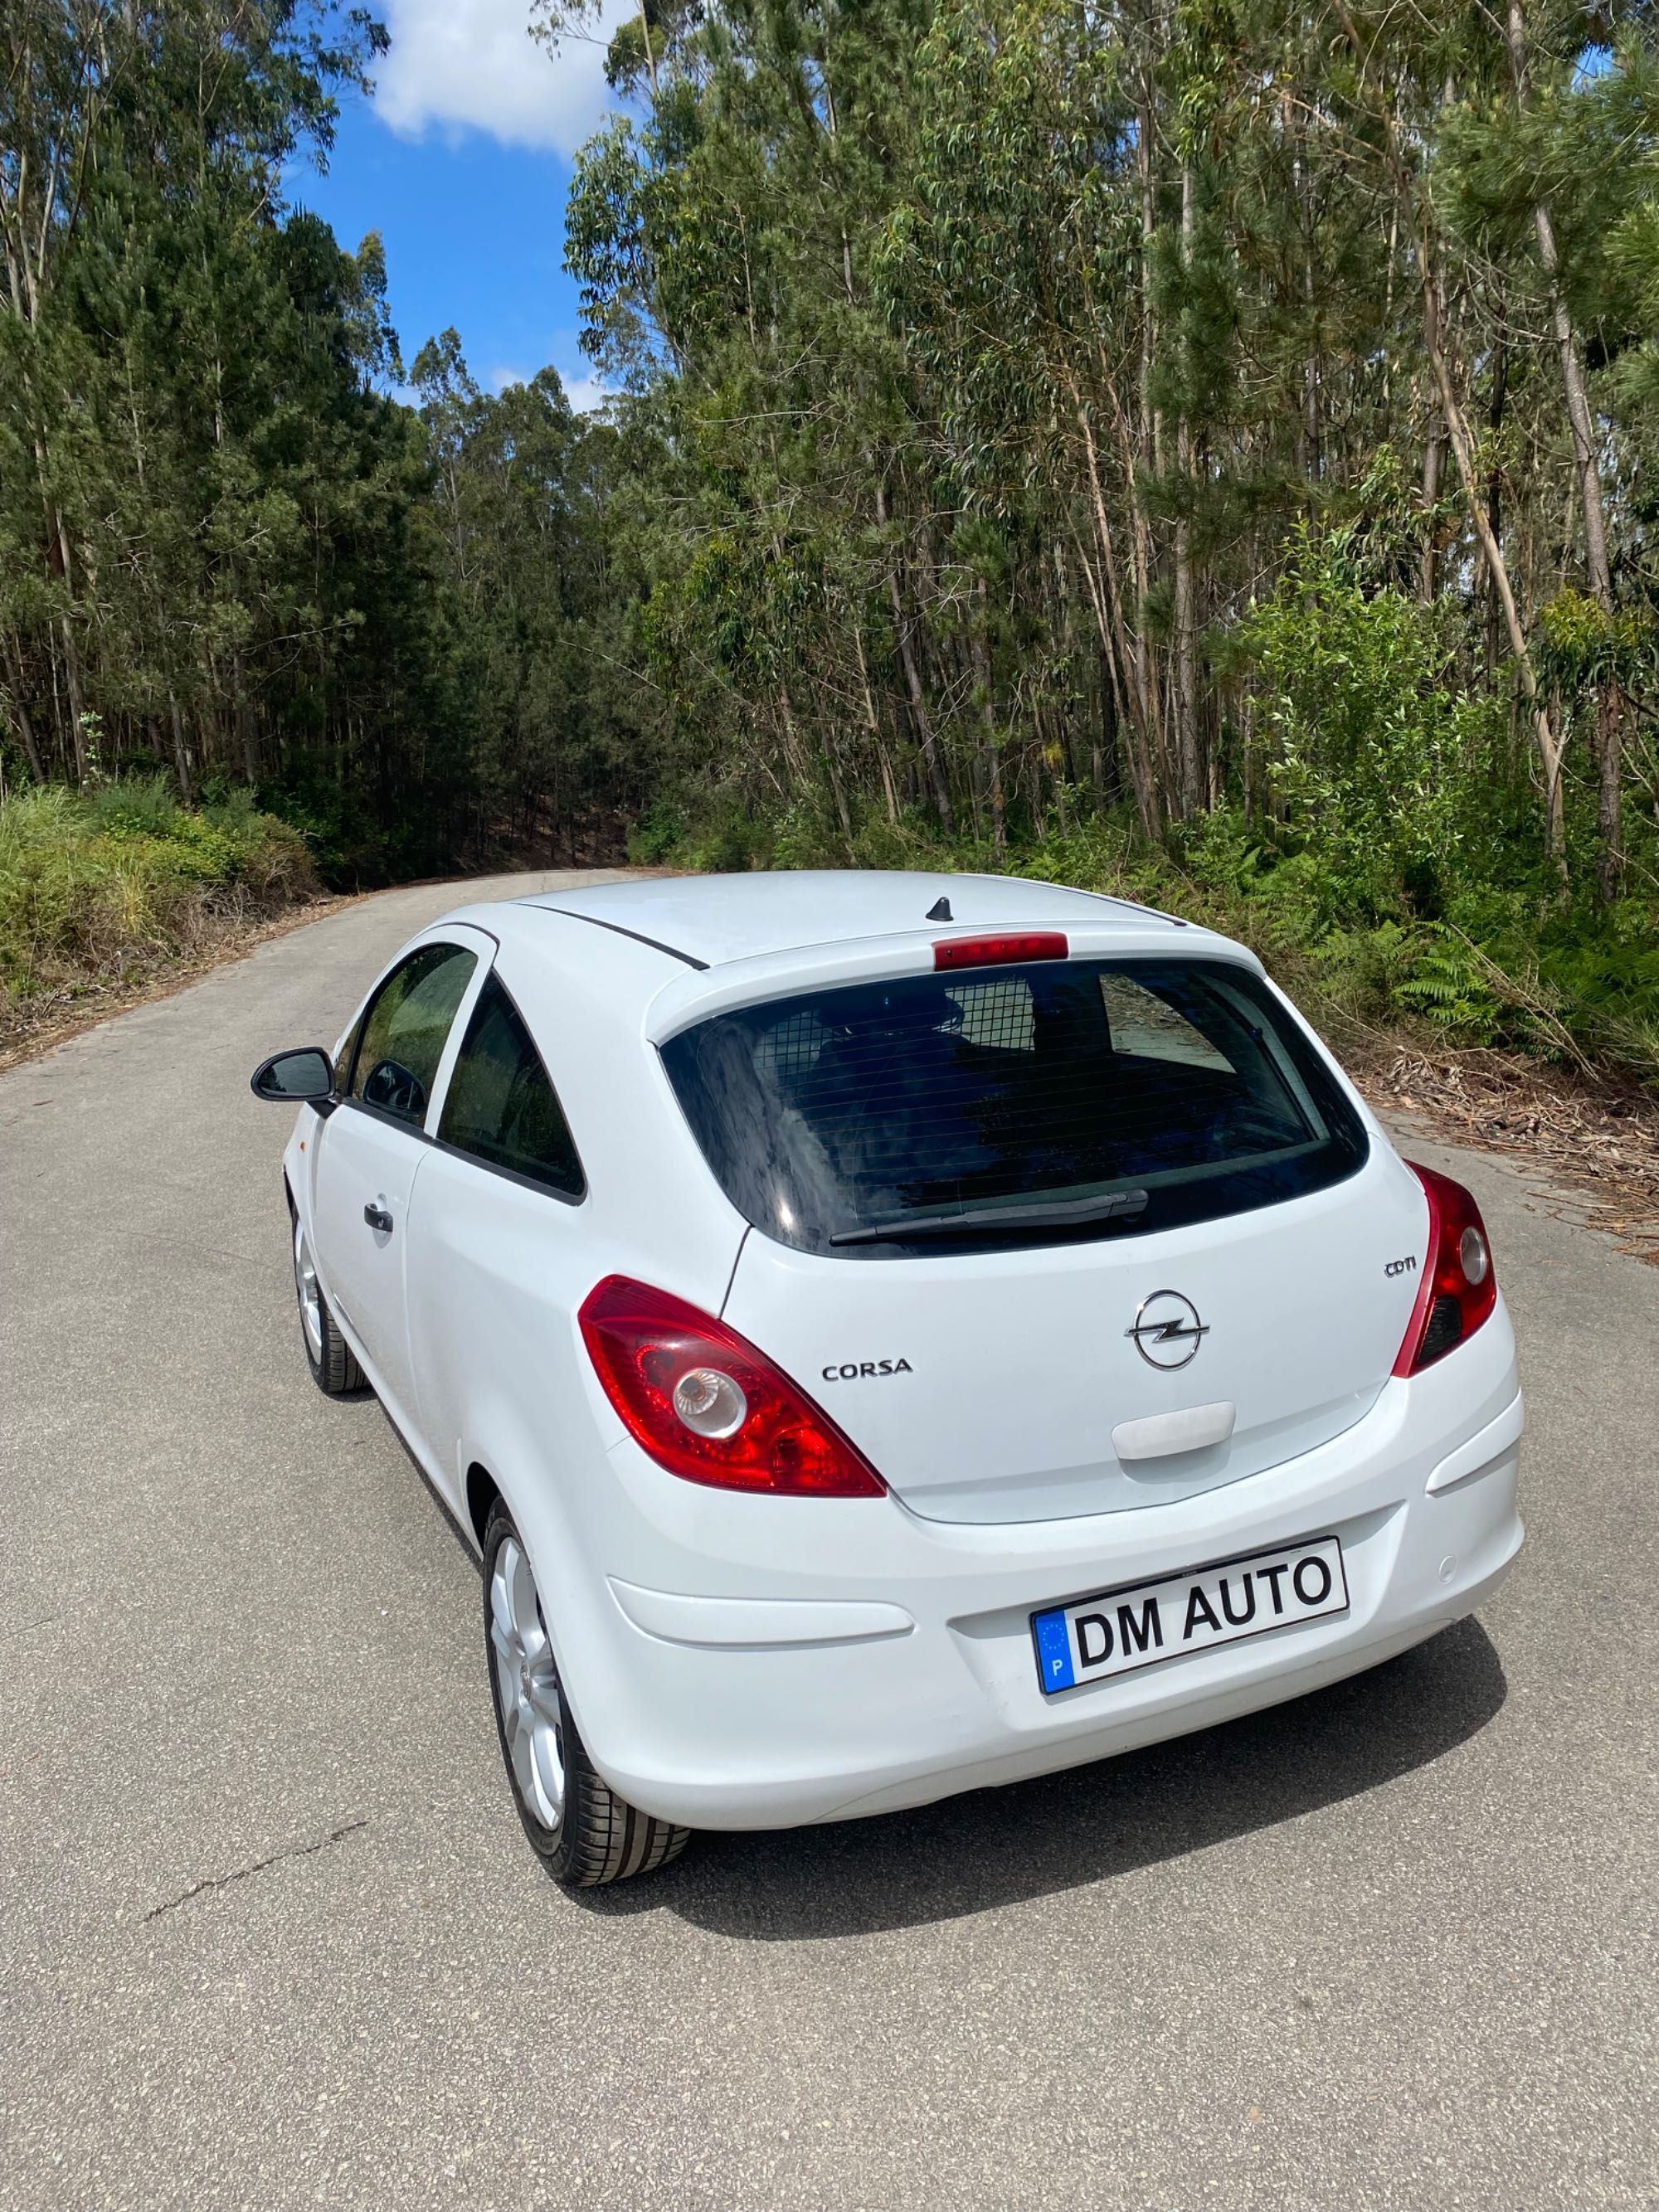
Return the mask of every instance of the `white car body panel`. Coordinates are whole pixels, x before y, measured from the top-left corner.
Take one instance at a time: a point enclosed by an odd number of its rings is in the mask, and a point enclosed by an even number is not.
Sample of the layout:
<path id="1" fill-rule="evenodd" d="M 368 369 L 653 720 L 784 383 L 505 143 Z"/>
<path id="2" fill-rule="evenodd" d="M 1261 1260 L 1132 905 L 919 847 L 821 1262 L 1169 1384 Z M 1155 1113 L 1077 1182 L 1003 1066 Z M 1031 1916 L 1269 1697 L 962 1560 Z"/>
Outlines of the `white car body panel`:
<path id="1" fill-rule="evenodd" d="M 532 896 L 523 905 L 576 915 L 675 948 L 677 954 L 704 968 L 726 969 L 750 958 L 780 958 L 804 950 L 866 945 L 926 930 L 929 943 L 939 937 L 994 927 L 1101 927 L 1125 936 L 1151 934 L 1161 945 L 1191 926 L 1128 902 L 1096 894 L 1011 877 L 835 871 L 668 878 Z M 953 909 L 951 921 L 927 922 L 927 908 L 943 897 Z"/>
<path id="2" fill-rule="evenodd" d="M 1522 1414 L 1512 1336 L 1504 1304 L 1467 1343 L 1408 1381 L 1390 1375 L 1419 1277 L 1384 1268 L 1427 1254 L 1422 1189 L 1352 1091 L 1371 1155 L 1349 1180 L 1278 1206 L 1117 1241 L 842 1261 L 793 1250 L 752 1229 L 718 1184 L 676 1099 L 655 1046 L 714 1012 L 843 979 L 926 973 L 938 939 L 992 927 L 1066 929 L 1075 951 L 1255 960 L 1210 933 L 1089 895 L 1005 878 L 843 874 L 667 880 L 465 909 L 416 939 L 485 945 L 418 1133 L 353 1107 L 301 1114 L 285 1166 L 331 1304 L 407 1443 L 476 1548 L 477 1480 L 501 1491 L 530 1550 L 574 1717 L 598 1769 L 630 1802 L 667 1820 L 733 1829 L 849 1817 L 1079 1763 L 1267 1705 L 1371 1665 L 1471 1611 L 1500 1583 L 1522 1539 L 1515 1503 Z M 652 1462 L 611 1407 L 585 1351 L 575 1313 L 594 1283 L 614 1273 L 659 1286 L 740 1329 L 831 1414 L 892 1487 L 879 1499 L 751 1497 L 680 1480 Z M 1044 1698 L 1029 1631 L 1032 1610 L 1324 1533 L 1342 1540 L 1350 1610 Z M 492 963 L 535 1038 L 574 1133 L 587 1185 L 579 1201 L 532 1186 L 435 1142 L 447 1081 L 471 1006 Z M 1125 1335 L 1139 1297 L 1170 1282 L 1194 1300 L 1211 1331 L 1189 1368 L 1155 1371 Z M 1198 1450 L 1120 1459 L 1111 1431 L 1221 1402 L 1237 1409 L 1231 1435 Z M 904 1353 L 909 1374 L 826 1379 L 823 1370 Z M 382 1196 L 396 1217 L 393 1266 L 361 1211 Z M 954 921 L 921 920 L 943 896 Z"/>
<path id="3" fill-rule="evenodd" d="M 337 1123 L 318 1145 L 310 1230 L 313 1251 L 329 1253 L 324 1279 L 331 1307 L 361 1353 L 386 1410 L 401 1429 L 410 1426 L 414 1398 L 406 1312 L 406 1262 L 415 1182 L 428 1157 L 417 1138 L 364 1113 L 331 1117 Z M 364 1219 L 364 1206 L 370 1202 L 385 1210 L 395 1224 L 392 1232 L 376 1231 Z"/>
<path id="4" fill-rule="evenodd" d="M 1314 1449 L 1360 1421 L 1383 1388 L 1413 1307 L 1416 1277 L 1386 1278 L 1387 1262 L 1424 1249 L 1428 1212 L 1420 1184 L 1392 1153 L 1376 1149 L 1358 1176 L 1277 1206 L 1121 1241 L 864 1261 L 849 1285 L 850 1262 L 791 1250 L 757 1234 L 746 1239 L 724 1317 L 802 1379 L 913 1511 L 927 1518 L 1005 1523 L 1127 1510 L 1233 1482 Z M 1234 1404 L 1236 1422 L 1225 1443 L 1149 1462 L 1120 1461 L 1111 1444 L 1113 1427 L 1221 1399 Z M 1127 1333 L 1141 1300 L 1167 1284 L 1193 1300 L 1211 1334 L 1190 1365 L 1171 1371 L 1150 1365 Z M 842 1377 L 839 1370 L 902 1357 L 911 1372 Z"/>

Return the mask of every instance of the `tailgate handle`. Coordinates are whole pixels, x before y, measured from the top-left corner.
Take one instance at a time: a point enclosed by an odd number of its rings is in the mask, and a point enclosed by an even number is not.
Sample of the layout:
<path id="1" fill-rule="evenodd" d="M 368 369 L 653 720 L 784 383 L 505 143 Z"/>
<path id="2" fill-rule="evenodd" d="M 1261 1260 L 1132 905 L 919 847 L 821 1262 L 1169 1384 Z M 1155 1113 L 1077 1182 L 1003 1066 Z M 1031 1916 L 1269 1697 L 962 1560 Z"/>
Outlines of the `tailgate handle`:
<path id="1" fill-rule="evenodd" d="M 1117 1424 L 1112 1431 L 1112 1446 L 1120 1460 L 1155 1459 L 1202 1449 L 1228 1441 L 1234 1431 L 1237 1408 L 1233 1401 L 1218 1401 Z"/>

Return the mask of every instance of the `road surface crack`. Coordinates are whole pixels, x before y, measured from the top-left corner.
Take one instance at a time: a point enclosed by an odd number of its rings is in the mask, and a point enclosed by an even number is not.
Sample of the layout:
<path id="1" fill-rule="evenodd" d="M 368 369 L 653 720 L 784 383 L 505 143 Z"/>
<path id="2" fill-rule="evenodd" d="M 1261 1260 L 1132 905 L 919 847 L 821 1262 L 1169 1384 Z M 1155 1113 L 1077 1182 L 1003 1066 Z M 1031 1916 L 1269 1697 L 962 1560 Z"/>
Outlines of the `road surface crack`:
<path id="1" fill-rule="evenodd" d="M 199 1896 L 215 1893 L 245 1881 L 279 1863 L 313 1855 L 334 1846 L 368 1826 L 366 1816 L 346 1822 L 321 1837 L 289 1845 L 248 1865 L 222 1875 L 204 1877 L 177 1897 L 152 1908 L 143 1917 L 146 1923 L 176 1911 Z"/>

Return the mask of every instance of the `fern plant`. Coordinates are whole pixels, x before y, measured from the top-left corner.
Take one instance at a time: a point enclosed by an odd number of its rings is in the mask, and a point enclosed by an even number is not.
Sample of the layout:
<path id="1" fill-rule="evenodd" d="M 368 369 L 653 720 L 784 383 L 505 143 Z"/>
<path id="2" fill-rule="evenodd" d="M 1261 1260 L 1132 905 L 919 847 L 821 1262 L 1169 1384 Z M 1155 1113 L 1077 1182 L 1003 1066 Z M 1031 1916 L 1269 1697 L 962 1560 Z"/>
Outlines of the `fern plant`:
<path id="1" fill-rule="evenodd" d="M 1394 983 L 1391 995 L 1397 1005 L 1472 1042 L 1491 1044 L 1499 1033 L 1505 1009 L 1492 987 L 1487 967 L 1466 939 L 1439 925 L 1430 924 L 1413 933 L 1402 959 L 1403 972 Z"/>

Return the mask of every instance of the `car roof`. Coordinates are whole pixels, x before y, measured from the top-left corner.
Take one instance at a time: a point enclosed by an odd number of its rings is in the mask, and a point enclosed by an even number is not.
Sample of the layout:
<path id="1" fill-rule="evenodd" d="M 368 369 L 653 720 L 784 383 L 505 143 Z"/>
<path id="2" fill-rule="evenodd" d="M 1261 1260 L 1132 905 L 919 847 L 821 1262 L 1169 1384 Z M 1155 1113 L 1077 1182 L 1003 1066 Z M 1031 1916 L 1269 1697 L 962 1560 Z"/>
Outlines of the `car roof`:
<path id="1" fill-rule="evenodd" d="M 1170 916 L 1111 897 L 1015 877 L 848 870 L 690 876 L 627 881 L 588 889 L 534 894 L 513 903 L 584 919 L 651 945 L 693 967 L 708 968 L 786 951 L 918 932 L 944 922 L 1001 928 L 1027 928 L 1086 919 L 1097 928 L 1119 916 L 1126 933 L 1140 933 L 1148 923 L 1184 927 Z"/>

